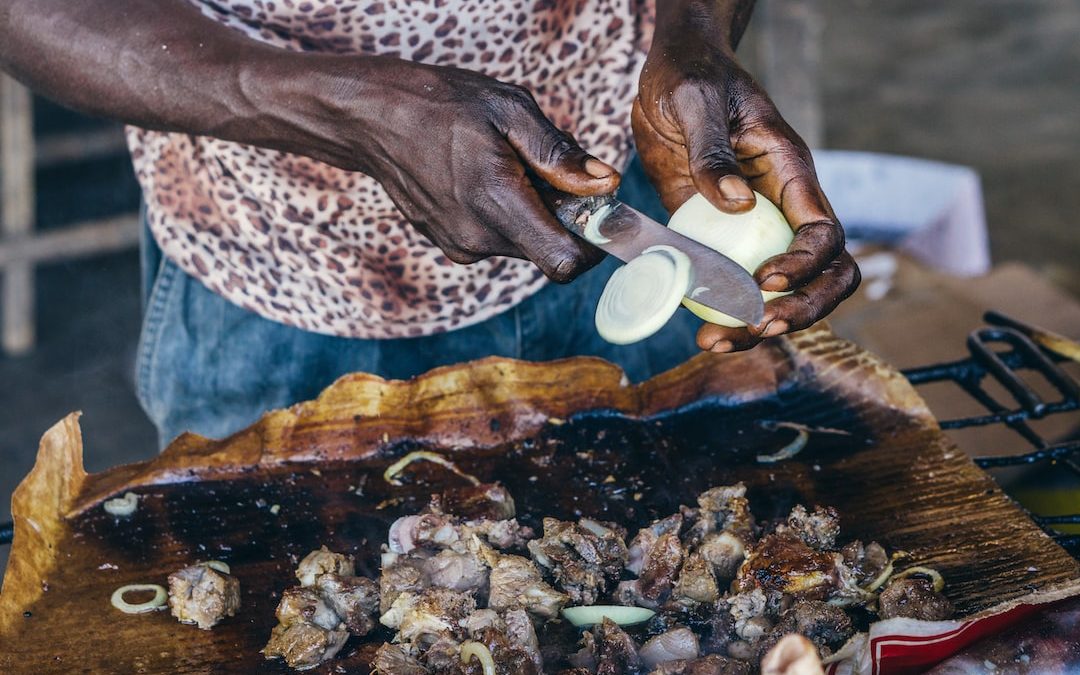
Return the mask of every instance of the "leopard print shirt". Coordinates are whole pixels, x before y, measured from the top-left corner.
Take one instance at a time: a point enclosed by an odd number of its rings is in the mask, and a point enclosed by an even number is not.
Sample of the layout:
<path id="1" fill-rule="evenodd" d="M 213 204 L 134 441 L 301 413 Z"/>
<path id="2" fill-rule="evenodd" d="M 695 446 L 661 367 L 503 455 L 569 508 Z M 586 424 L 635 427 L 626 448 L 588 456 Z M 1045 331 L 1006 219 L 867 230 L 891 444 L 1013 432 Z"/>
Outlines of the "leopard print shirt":
<path id="1" fill-rule="evenodd" d="M 129 128 L 128 141 L 145 198 L 150 229 L 166 256 L 217 294 L 264 317 L 309 331 L 356 338 L 383 339 L 433 334 L 475 324 L 508 309 L 542 288 L 546 280 L 536 267 L 527 261 L 498 257 L 467 265 L 457 265 L 403 219 L 377 181 L 363 174 L 341 170 L 304 157 L 209 138 Z M 344 0 L 191 0 L 204 14 L 253 38 L 285 49 L 389 55 L 431 64 L 470 68 L 529 88 L 546 114 L 598 158 L 622 167 L 631 152 L 629 113 L 652 30 L 655 0 Z"/>

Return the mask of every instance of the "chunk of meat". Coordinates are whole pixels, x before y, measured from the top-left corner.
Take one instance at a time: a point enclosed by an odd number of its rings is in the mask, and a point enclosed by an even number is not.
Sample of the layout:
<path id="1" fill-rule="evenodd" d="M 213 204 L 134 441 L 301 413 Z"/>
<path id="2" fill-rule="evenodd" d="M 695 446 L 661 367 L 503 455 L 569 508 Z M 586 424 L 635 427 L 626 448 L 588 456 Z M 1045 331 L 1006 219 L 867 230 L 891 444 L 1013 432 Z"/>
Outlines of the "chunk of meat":
<path id="1" fill-rule="evenodd" d="M 471 534 L 476 534 L 482 537 L 492 546 L 500 550 L 524 549 L 528 543 L 535 535 L 532 529 L 519 523 L 515 518 L 507 520 L 488 520 L 472 521 L 463 526 L 464 531 Z"/>
<path id="2" fill-rule="evenodd" d="M 749 663 L 732 659 L 716 654 L 711 654 L 706 656 L 688 660 L 669 661 L 658 665 L 651 671 L 650 675 L 749 675 L 752 671 Z"/>
<path id="3" fill-rule="evenodd" d="M 474 594 L 487 587 L 489 570 L 475 555 L 470 552 L 461 553 L 448 549 L 422 562 L 422 569 L 427 578 L 427 582 L 432 586 L 451 589 L 456 591 Z"/>
<path id="4" fill-rule="evenodd" d="M 695 605 L 716 603 L 720 596 L 720 591 L 711 567 L 700 554 L 695 553 L 688 556 L 681 567 L 673 593 L 673 599 L 681 605 L 691 607 Z"/>
<path id="5" fill-rule="evenodd" d="M 505 631 L 506 627 L 504 620 L 495 610 L 489 609 L 479 609 L 468 616 L 465 622 L 465 630 L 470 638 L 476 638 L 485 628 L 494 628 L 500 631 Z"/>
<path id="6" fill-rule="evenodd" d="M 545 582 L 536 566 L 529 560 L 520 556 L 510 555 L 500 555 L 494 565 L 489 578 L 490 588 L 488 604 L 490 608 L 500 611 L 517 608 L 522 608 L 534 615 L 547 619 L 555 618 L 559 612 L 569 601 L 568 596 L 557 591 Z"/>
<path id="7" fill-rule="evenodd" d="M 618 525 L 583 519 L 578 524 L 545 517 L 543 538 L 529 542 L 528 548 L 535 561 L 552 572 L 558 587 L 568 594 L 574 602 L 587 605 L 595 603 L 598 597 L 617 581 L 628 559 L 628 552 L 624 541 L 625 533 Z"/>
<path id="8" fill-rule="evenodd" d="M 825 551 L 834 549 L 839 531 L 839 517 L 836 508 L 816 506 L 813 512 L 808 512 L 805 506 L 797 505 L 791 510 L 784 528 L 778 528 L 778 531 L 787 531 L 793 533 L 814 549 Z"/>
<path id="9" fill-rule="evenodd" d="M 296 570 L 296 576 L 302 586 L 314 586 L 319 575 L 326 574 L 334 574 L 345 577 L 355 576 L 355 565 L 352 557 L 332 552 L 324 545 L 318 550 L 311 552 L 301 561 Z"/>
<path id="10" fill-rule="evenodd" d="M 713 532 L 705 535 L 696 552 L 711 565 L 714 575 L 719 579 L 730 580 L 734 578 L 746 555 L 746 544 L 738 535 L 724 530 L 723 532 Z"/>
<path id="11" fill-rule="evenodd" d="M 225 618 L 235 614 L 240 604 L 239 580 L 234 577 L 204 564 L 197 564 L 177 571 L 168 576 L 168 602 L 171 614 L 183 623 L 195 624 L 201 629 L 208 630 Z"/>
<path id="12" fill-rule="evenodd" d="M 660 536 L 650 549 L 640 574 L 638 582 L 638 590 L 641 596 L 650 602 L 659 603 L 669 595 L 675 584 L 675 578 L 682 563 L 685 553 L 677 533 L 670 532 Z"/>
<path id="13" fill-rule="evenodd" d="M 455 673 L 460 671 L 461 659 L 461 644 L 450 635 L 439 635 L 426 649 L 420 657 L 423 664 L 429 671 L 441 673 Z"/>
<path id="14" fill-rule="evenodd" d="M 328 630 L 345 630 L 341 618 L 323 598 L 315 588 L 309 587 L 292 587 L 283 592 L 276 611 L 276 616 L 280 624 L 285 625 L 301 622 L 307 622 Z"/>
<path id="15" fill-rule="evenodd" d="M 348 639 L 349 633 L 345 630 L 329 630 L 305 621 L 299 621 L 289 624 L 279 624 L 272 630 L 270 640 L 262 651 L 266 659 L 283 658 L 290 668 L 304 670 L 312 668 L 336 655 Z"/>
<path id="16" fill-rule="evenodd" d="M 449 488 L 432 497 L 430 508 L 432 512 L 449 514 L 467 520 L 487 520 L 498 521 L 514 518 L 516 510 L 514 500 L 506 488 L 497 484 L 481 484 L 474 486 L 466 486 Z"/>
<path id="17" fill-rule="evenodd" d="M 865 585 L 876 579 L 887 566 L 889 562 L 889 557 L 884 548 L 876 542 L 871 542 L 864 546 L 860 540 L 856 540 L 844 546 L 840 551 L 845 563 L 852 571 L 859 584 Z"/>
<path id="18" fill-rule="evenodd" d="M 646 641 L 639 651 L 639 655 L 646 668 L 652 669 L 662 663 L 686 660 L 697 658 L 699 654 L 699 644 L 697 636 L 687 627 L 677 627 L 653 637 Z"/>
<path id="19" fill-rule="evenodd" d="M 771 629 L 772 623 L 767 614 L 769 605 L 766 593 L 759 588 L 755 588 L 751 591 L 737 594 L 729 597 L 727 601 L 734 624 L 734 632 L 741 640 L 751 643 L 757 642 Z"/>
<path id="20" fill-rule="evenodd" d="M 374 673 L 381 675 L 427 675 L 428 671 L 418 660 L 404 652 L 399 646 L 388 643 L 384 643 L 377 651 L 372 664 Z"/>
<path id="21" fill-rule="evenodd" d="M 794 633 L 801 635 L 810 640 L 822 657 L 830 655 L 854 635 L 855 630 L 849 617 L 840 607 L 816 600 L 798 600 L 793 606 L 781 613 L 778 621 L 768 634 L 757 646 L 757 658 L 762 658 L 786 635 Z"/>
<path id="22" fill-rule="evenodd" d="M 778 532 L 763 537 L 748 555 L 740 569 L 736 581 L 736 588 L 743 593 L 755 587 L 813 599 L 825 599 L 839 584 L 838 560 L 842 561 L 839 555 L 815 550 L 800 538 L 788 532 Z"/>
<path id="23" fill-rule="evenodd" d="M 596 675 L 624 675 L 637 669 L 641 663 L 637 652 L 637 648 L 631 637 L 610 619 L 605 618 L 603 622 L 595 629 L 593 636 L 595 643 Z"/>
<path id="24" fill-rule="evenodd" d="M 934 590 L 932 582 L 926 578 L 913 576 L 891 581 L 879 597 L 879 616 L 883 619 L 901 617 L 931 621 L 939 621 L 951 618 L 955 611 L 953 604 L 942 594 Z"/>
<path id="25" fill-rule="evenodd" d="M 482 631 L 476 640 L 488 648 L 497 667 L 497 672 L 513 675 L 541 675 L 542 671 L 527 650 L 518 645 L 514 644 L 506 634 L 493 628 L 489 628 Z"/>
<path id="26" fill-rule="evenodd" d="M 440 588 L 430 588 L 417 596 L 408 599 L 408 607 L 403 610 L 397 626 L 399 640 L 403 642 L 417 643 L 424 647 L 442 634 L 448 633 L 458 640 L 465 639 L 465 622 L 468 616 L 476 610 L 476 602 L 470 595 Z M 395 603 L 395 608 L 406 597 L 404 593 Z"/>
<path id="27" fill-rule="evenodd" d="M 393 553 L 408 553 L 417 548 L 425 548 L 437 550 L 449 547 L 461 540 L 461 533 L 455 519 L 450 515 L 439 513 L 423 513 L 425 514 L 405 516 L 398 519 L 391 525 L 388 536 L 388 548 Z"/>
<path id="28" fill-rule="evenodd" d="M 315 587 L 324 600 L 345 625 L 352 635 L 363 636 L 370 632 L 376 625 L 375 617 L 379 608 L 379 593 L 377 585 L 373 580 L 361 577 L 344 577 L 334 574 L 323 574 L 317 578 Z"/>
<path id="29" fill-rule="evenodd" d="M 645 528 L 641 529 L 631 542 L 628 548 L 628 556 L 626 569 L 635 575 L 639 577 L 653 547 L 661 536 L 669 534 L 678 535 L 682 528 L 683 518 L 681 514 L 675 514 L 666 518 L 655 521 Z"/>
<path id="30" fill-rule="evenodd" d="M 522 609 L 511 609 L 504 613 L 505 633 L 510 645 L 526 654 L 538 673 L 543 673 L 543 660 L 538 639 L 533 622 L 528 613 Z"/>
<path id="31" fill-rule="evenodd" d="M 383 567 L 379 578 L 380 612 L 386 613 L 402 593 L 420 593 L 428 586 L 428 580 L 422 568 L 425 560 L 418 558 L 411 558 L 391 554 L 383 556 Z"/>
<path id="32" fill-rule="evenodd" d="M 698 498 L 699 509 L 696 514 L 696 520 L 687 535 L 687 543 L 695 547 L 708 533 L 722 531 L 728 531 L 740 536 L 746 542 L 752 538 L 754 527 L 754 520 L 751 514 L 744 484 L 739 483 L 731 486 L 714 487 L 700 494 Z"/>

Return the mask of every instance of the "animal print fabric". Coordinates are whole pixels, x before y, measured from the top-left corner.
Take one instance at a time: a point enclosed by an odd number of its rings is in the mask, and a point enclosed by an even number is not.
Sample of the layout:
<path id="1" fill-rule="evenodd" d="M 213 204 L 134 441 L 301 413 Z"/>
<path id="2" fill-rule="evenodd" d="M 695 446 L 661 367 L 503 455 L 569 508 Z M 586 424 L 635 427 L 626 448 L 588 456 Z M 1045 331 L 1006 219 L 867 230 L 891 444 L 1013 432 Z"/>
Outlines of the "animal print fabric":
<path id="1" fill-rule="evenodd" d="M 375 179 L 299 156 L 209 138 L 129 128 L 128 137 L 136 172 L 143 188 L 151 230 L 166 256 L 217 294 L 264 317 L 318 333 L 373 339 L 433 334 L 477 323 L 508 309 L 538 291 L 547 281 L 530 262 L 502 257 L 457 266 L 404 219 Z M 390 55 L 431 64 L 464 67 L 528 87 L 552 122 L 575 136 L 588 151 L 616 167 L 624 165 L 631 151 L 629 113 L 654 22 L 653 0 L 192 0 L 204 14 L 260 41 L 291 50 Z"/>

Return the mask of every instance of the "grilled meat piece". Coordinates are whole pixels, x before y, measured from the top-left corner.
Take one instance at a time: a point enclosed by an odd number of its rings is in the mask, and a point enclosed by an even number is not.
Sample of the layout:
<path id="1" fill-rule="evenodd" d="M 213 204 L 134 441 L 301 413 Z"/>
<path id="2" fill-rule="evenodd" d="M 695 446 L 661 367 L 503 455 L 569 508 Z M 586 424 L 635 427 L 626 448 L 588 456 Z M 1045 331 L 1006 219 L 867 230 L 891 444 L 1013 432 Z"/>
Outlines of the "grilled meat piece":
<path id="1" fill-rule="evenodd" d="M 391 525 L 388 536 L 388 546 L 392 553 L 408 553 L 417 548 L 440 550 L 449 547 L 461 540 L 460 530 L 453 516 L 440 513 L 424 513 L 424 514 L 405 516 L 398 519 Z"/>
<path id="2" fill-rule="evenodd" d="M 860 540 L 855 540 L 844 546 L 841 551 L 844 561 L 852 571 L 855 578 L 860 585 L 866 585 L 878 577 L 888 564 L 889 557 L 884 548 L 876 542 L 871 542 L 864 546 Z"/>
<path id="3" fill-rule="evenodd" d="M 545 517 L 543 538 L 529 542 L 528 548 L 535 561 L 552 572 L 558 586 L 569 595 L 574 602 L 582 604 L 593 604 L 619 577 L 628 559 L 628 551 L 624 542 L 625 532 L 618 525 L 583 519 L 578 524 Z"/>
<path id="4" fill-rule="evenodd" d="M 836 566 L 840 555 L 814 550 L 802 539 L 789 532 L 778 532 L 763 537 L 748 555 L 740 569 L 735 584 L 738 591 L 745 592 L 755 587 L 813 599 L 824 599 L 839 586 L 839 572 Z"/>
<path id="5" fill-rule="evenodd" d="M 472 552 L 459 553 L 453 550 L 448 549 L 422 562 L 422 571 L 426 576 L 428 585 L 474 594 L 487 587 L 489 570 Z"/>
<path id="6" fill-rule="evenodd" d="M 511 646 L 525 653 L 535 667 L 537 673 L 543 673 L 543 658 L 541 654 L 539 642 L 532 620 L 527 612 L 521 609 L 513 609 L 506 612 L 503 617 L 505 625 L 505 633 Z"/>
<path id="7" fill-rule="evenodd" d="M 201 629 L 208 630 L 225 618 L 235 614 L 240 604 L 239 580 L 234 577 L 202 563 L 176 571 L 168 576 L 168 602 L 171 614 L 183 623 L 195 624 Z"/>
<path id="8" fill-rule="evenodd" d="M 398 640 L 410 643 L 418 643 L 419 647 L 424 648 L 442 634 L 448 633 L 458 640 L 465 639 L 465 619 L 476 610 L 476 602 L 470 595 L 440 588 L 430 588 L 419 594 L 404 593 L 400 595 L 389 611 L 380 618 L 380 622 L 389 627 L 398 629 Z"/>
<path id="9" fill-rule="evenodd" d="M 879 614 L 882 619 L 901 617 L 932 621 L 938 621 L 951 618 L 956 610 L 950 600 L 933 588 L 932 582 L 925 578 L 913 576 L 890 581 L 879 597 Z"/>
<path id="10" fill-rule="evenodd" d="M 681 514 L 675 514 L 666 518 L 655 521 L 645 528 L 641 529 L 631 542 L 628 548 L 628 557 L 626 569 L 639 577 L 653 547 L 661 536 L 671 534 L 678 536 L 682 528 L 683 518 Z"/>
<path id="11" fill-rule="evenodd" d="M 640 595 L 651 603 L 661 603 L 670 593 L 675 584 L 675 579 L 684 559 L 685 552 L 676 532 L 670 532 L 660 536 L 650 549 L 643 566 L 637 584 Z"/>
<path id="12" fill-rule="evenodd" d="M 720 598 L 720 592 L 710 564 L 698 552 L 688 555 L 681 568 L 671 597 L 680 605 L 690 607 L 701 604 L 713 604 Z"/>
<path id="13" fill-rule="evenodd" d="M 816 600 L 799 600 L 790 608 L 782 612 L 776 624 L 764 638 L 757 645 L 757 657 L 762 658 L 786 635 L 794 633 L 804 636 L 813 643 L 821 657 L 830 655 L 854 635 L 855 631 L 850 619 L 840 607 Z"/>
<path id="14" fill-rule="evenodd" d="M 707 561 L 712 568 L 713 573 L 717 579 L 730 580 L 734 578 L 746 556 L 746 542 L 737 535 L 728 531 L 707 533 L 703 538 L 696 552 Z"/>
<path id="15" fill-rule="evenodd" d="M 761 663 L 761 675 L 824 675 L 824 668 L 813 644 L 805 638 L 796 634 L 789 634 L 782 639 L 765 656 Z"/>
<path id="16" fill-rule="evenodd" d="M 519 523 L 515 518 L 507 520 L 487 520 L 471 521 L 463 526 L 463 532 L 470 534 L 477 534 L 498 550 L 524 550 L 528 542 L 535 536 L 532 529 Z"/>
<path id="17" fill-rule="evenodd" d="M 790 532 L 796 535 L 812 548 L 819 550 L 826 551 L 835 549 L 836 539 L 839 533 L 839 517 L 834 507 L 815 506 L 813 513 L 808 512 L 804 505 L 796 505 L 791 511 L 785 525 L 777 528 L 777 532 Z"/>
<path id="18" fill-rule="evenodd" d="M 361 577 L 344 577 L 334 574 L 325 574 L 318 577 L 315 587 L 324 600 L 345 625 L 352 635 L 363 636 L 370 632 L 376 625 L 375 618 L 379 608 L 379 595 L 378 586 L 373 580 Z"/>
<path id="19" fill-rule="evenodd" d="M 686 660 L 671 661 L 659 664 L 651 671 L 650 675 L 750 675 L 751 667 L 749 663 L 732 659 L 716 654 L 711 654 L 702 657 Z"/>
<path id="20" fill-rule="evenodd" d="M 425 559 L 417 557 L 409 557 L 385 552 L 382 557 L 382 570 L 379 578 L 380 612 L 385 614 L 403 592 L 418 593 L 427 588 L 429 581 L 423 569 Z"/>
<path id="21" fill-rule="evenodd" d="M 303 622 L 311 623 L 327 630 L 345 630 L 341 617 L 334 610 L 323 598 L 315 588 L 309 587 L 292 587 L 283 592 L 276 611 L 276 616 L 280 624 L 288 626 L 294 623 Z"/>
<path id="22" fill-rule="evenodd" d="M 467 520 L 490 520 L 497 521 L 515 518 L 515 504 L 513 498 L 505 487 L 497 484 L 479 484 L 481 485 L 449 488 L 433 496 L 429 508 L 432 512 L 449 514 Z"/>
<path id="23" fill-rule="evenodd" d="M 696 520 L 687 534 L 687 544 L 696 547 L 706 535 L 712 532 L 728 531 L 737 535 L 744 541 L 750 541 L 753 535 L 754 521 L 749 508 L 749 502 L 745 496 L 746 488 L 744 484 L 740 483 L 730 486 L 715 487 L 698 496 L 699 508 L 695 514 Z"/>
<path id="24" fill-rule="evenodd" d="M 262 651 L 266 659 L 282 657 L 291 669 L 304 670 L 312 668 L 335 656 L 350 636 L 346 630 L 329 630 L 305 621 L 297 621 L 288 625 L 279 623 L 272 631 L 270 639 Z"/>
<path id="25" fill-rule="evenodd" d="M 487 628 L 495 628 L 496 630 L 505 631 L 506 625 L 502 617 L 495 610 L 489 609 L 478 609 L 467 617 L 464 628 L 470 638 L 475 638 L 483 630 Z"/>
<path id="26" fill-rule="evenodd" d="M 420 657 L 421 662 L 430 671 L 441 673 L 458 673 L 461 669 L 461 644 L 448 634 L 438 636 L 426 649 Z"/>
<path id="27" fill-rule="evenodd" d="M 404 652 L 399 646 L 388 643 L 384 643 L 377 651 L 372 664 L 374 673 L 381 675 L 428 675 L 427 669 L 421 665 L 419 661 Z"/>
<path id="28" fill-rule="evenodd" d="M 534 615 L 547 619 L 555 618 L 569 600 L 568 596 L 557 591 L 544 581 L 538 568 L 529 560 L 520 556 L 510 555 L 499 555 L 491 571 L 489 579 L 490 586 L 488 607 L 500 611 L 517 608 L 522 608 Z"/>
<path id="29" fill-rule="evenodd" d="M 734 632 L 740 639 L 749 643 L 755 643 L 771 629 L 772 623 L 769 610 L 770 604 L 766 593 L 759 588 L 755 588 L 751 591 L 737 594 L 727 599 L 731 616 L 734 621 Z"/>
<path id="30" fill-rule="evenodd" d="M 345 577 L 355 576 L 355 565 L 352 557 L 332 552 L 324 544 L 319 550 L 310 552 L 300 563 L 296 570 L 296 576 L 302 586 L 313 586 L 320 575 L 329 573 Z"/>
<path id="31" fill-rule="evenodd" d="M 603 622 L 595 629 L 593 635 L 596 666 L 596 675 L 624 675 L 637 669 L 641 664 L 637 651 L 637 647 L 631 637 L 610 619 L 605 618 Z"/>
<path id="32" fill-rule="evenodd" d="M 513 643 L 507 634 L 492 628 L 487 628 L 480 633 L 477 640 L 488 648 L 497 667 L 497 672 L 509 675 L 542 675 L 542 670 L 527 649 Z"/>
<path id="33" fill-rule="evenodd" d="M 655 636 L 646 641 L 639 651 L 639 655 L 645 667 L 649 669 L 656 668 L 659 664 L 676 661 L 683 661 L 697 658 L 699 654 L 699 642 L 697 636 L 688 628 L 680 626 Z"/>

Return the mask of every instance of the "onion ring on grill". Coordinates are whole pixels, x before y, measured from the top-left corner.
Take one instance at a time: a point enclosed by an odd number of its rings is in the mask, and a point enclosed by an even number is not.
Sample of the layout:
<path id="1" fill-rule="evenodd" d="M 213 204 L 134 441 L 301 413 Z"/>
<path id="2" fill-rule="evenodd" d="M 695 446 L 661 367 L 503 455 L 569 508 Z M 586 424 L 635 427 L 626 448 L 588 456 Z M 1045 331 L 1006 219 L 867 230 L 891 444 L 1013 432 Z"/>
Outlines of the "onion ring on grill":
<path id="1" fill-rule="evenodd" d="M 166 604 L 167 594 L 165 588 L 156 584 L 129 584 L 116 589 L 111 596 L 111 604 L 121 611 L 127 614 L 140 614 L 155 611 L 163 608 Z M 146 591 L 154 591 L 155 595 L 152 599 L 146 602 L 134 604 L 128 603 L 123 599 L 124 595 L 130 592 L 143 592 Z"/>
<path id="2" fill-rule="evenodd" d="M 229 565 L 223 561 L 217 560 L 212 560 L 201 563 L 205 566 L 227 575 L 231 574 L 231 569 Z"/>
<path id="3" fill-rule="evenodd" d="M 945 585 L 944 577 L 936 570 L 932 568 L 921 566 L 913 566 L 902 571 L 892 576 L 891 580 L 901 579 L 916 575 L 924 575 L 930 578 L 935 592 L 941 592 Z"/>
<path id="4" fill-rule="evenodd" d="M 479 642 L 470 640 L 462 643 L 460 653 L 461 663 L 466 664 L 474 657 L 479 661 L 483 669 L 483 675 L 496 675 L 495 664 L 491 653 L 487 646 Z"/>
<path id="5" fill-rule="evenodd" d="M 382 476 L 390 485 L 400 486 L 404 484 L 395 478 L 400 473 L 409 465 L 417 461 L 429 461 L 440 465 L 448 469 L 455 474 L 467 480 L 473 485 L 480 485 L 481 481 L 475 477 L 462 471 L 451 461 L 434 452 L 421 450 L 410 452 L 387 468 Z"/>
<path id="6" fill-rule="evenodd" d="M 111 515 L 119 517 L 125 517 L 134 513 L 137 508 L 139 496 L 132 492 L 126 492 L 123 496 L 111 499 L 105 501 L 103 505 L 104 510 Z"/>

